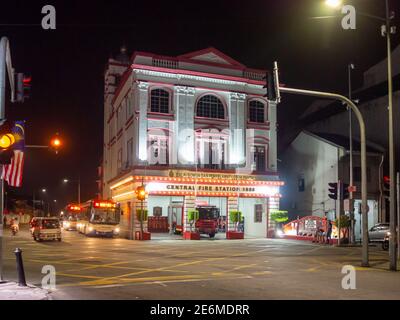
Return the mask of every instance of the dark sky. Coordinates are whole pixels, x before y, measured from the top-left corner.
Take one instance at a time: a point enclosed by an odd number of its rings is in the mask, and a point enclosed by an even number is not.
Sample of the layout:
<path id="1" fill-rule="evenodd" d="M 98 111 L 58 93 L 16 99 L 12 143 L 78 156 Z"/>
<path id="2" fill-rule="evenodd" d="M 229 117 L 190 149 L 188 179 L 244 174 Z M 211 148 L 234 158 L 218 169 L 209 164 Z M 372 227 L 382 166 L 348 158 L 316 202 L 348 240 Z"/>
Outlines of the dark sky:
<path id="1" fill-rule="evenodd" d="M 43 187 L 48 188 L 48 199 L 58 199 L 60 203 L 76 200 L 76 185 L 63 186 L 61 182 L 65 176 L 75 180 L 80 173 L 82 181 L 82 200 L 93 198 L 96 192 L 97 166 L 101 159 L 103 138 L 103 74 L 106 61 L 111 54 L 116 54 L 122 44 L 126 44 L 130 53 L 136 50 L 153 52 L 166 55 L 176 55 L 213 46 L 249 67 L 269 69 L 274 59 L 280 62 L 281 82 L 294 87 L 345 92 L 347 87 L 347 64 L 352 61 L 357 65 L 354 87 L 360 86 L 363 70 L 385 57 L 385 41 L 380 35 L 380 22 L 360 17 L 355 31 L 342 30 L 338 19 L 314 20 L 308 18 L 334 13 L 324 8 L 322 0 L 174 1 L 73 1 L 2 1 L 0 13 L 0 35 L 10 39 L 13 64 L 17 71 L 31 74 L 33 78 L 31 99 L 23 104 L 12 104 L 7 101 L 6 116 L 11 120 L 23 119 L 27 120 L 26 137 L 27 144 L 45 144 L 56 131 L 65 139 L 63 150 L 57 155 L 46 150 L 27 150 L 23 188 L 9 192 L 29 195 Z M 285 134 L 311 100 L 302 98 L 285 96 L 279 110 L 280 134 Z M 41 7 L 46 4 L 55 5 L 57 12 L 57 29 L 48 31 L 41 28 Z M 354 4 L 358 10 L 384 16 L 384 0 L 355 0 L 345 2 Z M 393 8 L 400 15 L 399 1 L 391 0 Z"/>

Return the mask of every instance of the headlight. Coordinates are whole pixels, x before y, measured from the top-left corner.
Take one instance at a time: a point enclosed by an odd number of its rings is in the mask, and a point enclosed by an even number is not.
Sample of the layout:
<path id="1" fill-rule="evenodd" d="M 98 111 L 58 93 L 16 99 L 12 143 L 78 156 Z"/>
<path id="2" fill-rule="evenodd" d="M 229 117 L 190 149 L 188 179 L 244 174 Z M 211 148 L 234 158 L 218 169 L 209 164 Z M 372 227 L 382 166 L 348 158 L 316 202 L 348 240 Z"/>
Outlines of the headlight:
<path id="1" fill-rule="evenodd" d="M 120 228 L 116 227 L 118 228 L 115 228 L 114 232 L 117 233 L 121 232 L 120 231 Z"/>
<path id="2" fill-rule="evenodd" d="M 89 226 L 88 228 L 89 232 L 93 231 L 93 227 Z"/>
<path id="3" fill-rule="evenodd" d="M 68 227 L 66 228 L 70 227 L 70 223 L 69 222 L 65 222 L 67 223 L 64 223 L 64 227 Z"/>
<path id="4" fill-rule="evenodd" d="M 276 233 L 278 237 L 282 237 L 284 234 L 282 230 L 280 229 L 278 229 Z"/>

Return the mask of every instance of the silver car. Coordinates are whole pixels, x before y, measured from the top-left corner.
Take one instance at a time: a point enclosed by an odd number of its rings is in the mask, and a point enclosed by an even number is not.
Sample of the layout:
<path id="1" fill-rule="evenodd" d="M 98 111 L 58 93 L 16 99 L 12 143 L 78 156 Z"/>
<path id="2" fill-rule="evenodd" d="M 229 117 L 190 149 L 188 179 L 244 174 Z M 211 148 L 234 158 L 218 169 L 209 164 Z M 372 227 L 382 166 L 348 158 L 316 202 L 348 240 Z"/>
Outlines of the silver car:
<path id="1" fill-rule="evenodd" d="M 369 241 L 373 243 L 379 243 L 386 244 L 388 237 L 390 234 L 389 229 L 390 231 L 390 227 L 389 223 L 381 223 L 376 225 L 369 230 Z"/>

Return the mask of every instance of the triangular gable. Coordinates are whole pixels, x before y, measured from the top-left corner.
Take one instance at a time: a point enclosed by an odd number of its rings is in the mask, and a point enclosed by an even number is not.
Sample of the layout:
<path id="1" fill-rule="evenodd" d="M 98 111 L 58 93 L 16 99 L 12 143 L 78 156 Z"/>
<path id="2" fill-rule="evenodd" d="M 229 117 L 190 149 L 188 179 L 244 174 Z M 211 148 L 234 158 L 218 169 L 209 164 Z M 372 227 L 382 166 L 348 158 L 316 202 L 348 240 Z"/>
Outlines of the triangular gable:
<path id="1" fill-rule="evenodd" d="M 205 49 L 197 51 L 192 52 L 178 56 L 178 59 L 185 59 L 198 61 L 209 62 L 213 63 L 229 65 L 234 66 L 241 67 L 245 68 L 245 66 L 232 58 L 226 55 L 220 51 L 212 47 L 210 47 Z"/>

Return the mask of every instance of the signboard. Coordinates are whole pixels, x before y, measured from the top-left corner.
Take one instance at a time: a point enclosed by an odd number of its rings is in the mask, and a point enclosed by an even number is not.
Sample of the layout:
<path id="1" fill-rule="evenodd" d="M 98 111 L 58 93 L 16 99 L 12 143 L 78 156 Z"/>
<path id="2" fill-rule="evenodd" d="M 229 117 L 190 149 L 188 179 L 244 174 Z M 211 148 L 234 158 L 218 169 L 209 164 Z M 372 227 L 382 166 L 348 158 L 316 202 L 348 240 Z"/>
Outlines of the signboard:
<path id="1" fill-rule="evenodd" d="M 279 196 L 279 186 L 230 186 L 215 184 L 217 185 L 195 184 L 177 184 L 165 182 L 151 182 L 146 185 L 146 191 L 150 193 L 163 192 L 188 192 L 211 193 L 219 194 L 230 193 L 237 193 L 242 194 L 242 193 L 259 195 L 261 194 L 267 196 Z"/>
<path id="2" fill-rule="evenodd" d="M 246 175 L 234 174 L 216 173 L 200 172 L 196 172 L 180 170 L 170 170 L 168 173 L 169 177 L 184 178 L 196 178 L 215 179 L 236 180 L 247 180 L 252 181 L 256 180 L 256 176 Z"/>

